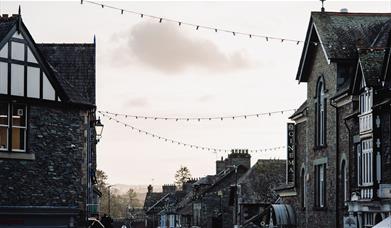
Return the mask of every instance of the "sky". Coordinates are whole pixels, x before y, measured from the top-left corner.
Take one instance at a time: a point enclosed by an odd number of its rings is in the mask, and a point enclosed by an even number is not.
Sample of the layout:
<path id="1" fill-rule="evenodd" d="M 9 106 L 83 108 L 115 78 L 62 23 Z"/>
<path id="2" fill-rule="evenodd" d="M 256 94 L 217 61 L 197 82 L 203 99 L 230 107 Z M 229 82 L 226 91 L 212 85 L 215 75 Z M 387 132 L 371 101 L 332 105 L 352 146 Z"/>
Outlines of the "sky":
<path id="1" fill-rule="evenodd" d="M 193 28 L 164 21 L 153 20 L 101 7 L 78 1 L 47 1 L 43 2 L 25 1 L 0 1 L 0 13 L 16 14 L 20 4 L 24 22 L 37 43 L 91 43 L 96 35 L 97 59 L 96 66 L 97 88 L 97 110 L 136 115 L 177 117 L 196 117 L 225 116 L 268 112 L 298 108 L 306 97 L 306 86 L 297 82 L 295 78 L 303 46 L 299 44 L 253 38 Z M 193 177 L 200 177 L 215 173 L 215 160 L 228 154 L 193 149 L 164 142 L 126 128 L 102 116 L 104 127 L 102 138 L 98 144 L 97 167 L 107 173 L 109 184 L 172 184 L 175 173 L 181 166 L 188 166 Z M 248 33 L 304 40 L 311 11 L 320 11 L 321 1 L 306 1 L 210 2 L 140 2 L 112 1 L 103 3 L 121 8 L 192 23 Z M 164 137 L 191 144 L 218 148 L 259 149 L 286 146 L 286 126 L 290 112 L 282 114 L 245 119 L 185 122 L 132 119 L 120 119 L 131 125 Z M 391 12 L 391 1 L 329 1 L 325 2 L 326 11 L 338 11 L 345 7 L 351 12 Z M 259 159 L 286 159 L 286 148 L 252 154 L 252 165 Z"/>

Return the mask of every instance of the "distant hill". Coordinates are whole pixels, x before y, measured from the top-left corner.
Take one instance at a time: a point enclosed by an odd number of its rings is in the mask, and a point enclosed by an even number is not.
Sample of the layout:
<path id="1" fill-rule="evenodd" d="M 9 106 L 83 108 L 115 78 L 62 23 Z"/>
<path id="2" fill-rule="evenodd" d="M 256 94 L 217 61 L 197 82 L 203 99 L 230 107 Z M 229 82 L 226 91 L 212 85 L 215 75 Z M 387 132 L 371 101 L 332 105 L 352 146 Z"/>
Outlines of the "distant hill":
<path id="1" fill-rule="evenodd" d="M 117 194 L 121 194 L 119 195 L 125 194 L 131 187 L 137 194 L 137 198 L 141 204 L 144 204 L 145 197 L 148 190 L 147 189 L 148 185 L 135 185 L 119 184 L 115 184 L 110 188 L 112 189 L 112 193 Z M 157 185 L 152 187 L 154 192 L 158 192 L 162 191 L 162 190 L 161 186 Z"/>

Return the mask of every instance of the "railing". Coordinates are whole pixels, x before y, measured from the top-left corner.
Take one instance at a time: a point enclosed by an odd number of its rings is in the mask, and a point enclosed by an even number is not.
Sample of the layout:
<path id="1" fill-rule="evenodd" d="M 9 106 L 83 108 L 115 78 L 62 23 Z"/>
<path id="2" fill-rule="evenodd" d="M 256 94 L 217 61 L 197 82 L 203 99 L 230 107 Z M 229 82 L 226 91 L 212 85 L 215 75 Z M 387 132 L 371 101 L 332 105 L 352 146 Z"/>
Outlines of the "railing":
<path id="1" fill-rule="evenodd" d="M 364 188 L 366 189 L 361 189 L 361 199 L 372 199 L 373 197 L 373 189 L 371 188 Z"/>
<path id="2" fill-rule="evenodd" d="M 372 115 L 372 113 L 367 113 L 369 114 L 363 114 L 359 116 L 359 121 L 360 133 L 367 132 L 367 131 L 371 131 L 373 126 Z"/>

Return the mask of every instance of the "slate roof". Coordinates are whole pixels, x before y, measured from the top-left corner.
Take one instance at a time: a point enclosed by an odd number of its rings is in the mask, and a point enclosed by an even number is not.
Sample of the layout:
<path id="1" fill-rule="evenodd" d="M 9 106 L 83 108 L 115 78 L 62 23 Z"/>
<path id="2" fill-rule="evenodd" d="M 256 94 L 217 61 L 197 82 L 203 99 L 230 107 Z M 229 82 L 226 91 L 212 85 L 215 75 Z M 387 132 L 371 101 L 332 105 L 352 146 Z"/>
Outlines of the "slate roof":
<path id="1" fill-rule="evenodd" d="M 300 107 L 288 118 L 292 119 L 300 114 L 304 112 L 304 111 L 307 107 L 307 100 L 303 102 L 301 106 L 300 104 Z"/>
<path id="2" fill-rule="evenodd" d="M 214 175 L 207 175 L 207 176 L 200 178 L 196 183 L 195 181 L 194 185 L 212 185 L 214 182 L 216 178 L 216 176 Z"/>
<path id="3" fill-rule="evenodd" d="M 381 86 L 381 82 L 383 78 L 382 72 L 383 64 L 386 52 L 382 50 L 367 50 L 363 51 L 359 51 L 359 60 L 364 78 L 365 78 L 366 85 L 370 87 L 377 87 Z"/>
<path id="4" fill-rule="evenodd" d="M 285 176 L 286 160 L 259 159 L 256 164 L 252 167 L 239 179 L 238 184 L 241 185 L 241 194 L 239 198 L 239 203 L 246 204 L 267 204 L 274 203 L 278 197 L 273 189 L 280 184 L 285 182 Z"/>
<path id="5" fill-rule="evenodd" d="M 389 33 L 385 32 L 390 25 L 391 13 L 358 13 L 322 12 L 312 12 L 311 17 L 320 37 L 320 42 L 324 44 L 323 46 L 327 54 L 330 59 L 336 59 L 357 58 L 357 53 L 356 48 L 361 46 L 364 47 L 384 47 L 388 39 Z"/>
<path id="6" fill-rule="evenodd" d="M 146 197 L 144 203 L 144 210 L 148 210 L 164 196 L 162 192 L 148 192 L 146 195 Z"/>
<path id="7" fill-rule="evenodd" d="M 55 73 L 56 78 L 70 99 L 71 102 L 76 103 L 95 105 L 95 44 L 55 44 L 37 44 L 37 46 Z"/>
<path id="8" fill-rule="evenodd" d="M 14 16 L 10 17 L 0 17 L 0 36 L 1 38 L 5 37 L 18 21 L 18 17 L 20 16 Z"/>
<path id="9" fill-rule="evenodd" d="M 192 215 L 192 205 L 191 203 L 193 199 L 193 193 L 192 191 L 188 193 L 187 193 L 177 205 L 177 211 L 179 214 L 186 215 Z"/>
<path id="10" fill-rule="evenodd" d="M 329 61 L 338 60 L 346 60 L 355 61 L 359 56 L 358 49 L 367 48 L 374 49 L 387 47 L 390 36 L 391 22 L 391 13 L 351 13 L 329 12 L 312 12 L 304 46 L 296 78 L 299 82 L 307 81 L 311 62 L 315 48 L 312 42 L 320 43 L 326 56 Z"/>

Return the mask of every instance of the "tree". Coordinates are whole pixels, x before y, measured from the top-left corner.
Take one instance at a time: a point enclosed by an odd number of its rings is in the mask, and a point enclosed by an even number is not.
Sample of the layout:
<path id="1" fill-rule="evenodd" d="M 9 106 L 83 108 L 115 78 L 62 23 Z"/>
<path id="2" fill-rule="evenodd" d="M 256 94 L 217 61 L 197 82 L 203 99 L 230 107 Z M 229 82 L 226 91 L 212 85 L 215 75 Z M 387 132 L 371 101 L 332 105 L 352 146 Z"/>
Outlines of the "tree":
<path id="1" fill-rule="evenodd" d="M 128 202 L 128 206 L 131 207 L 138 207 L 140 203 L 138 201 L 137 197 L 137 193 L 131 188 L 129 188 L 129 189 L 126 194 L 126 195 Z"/>
<path id="2" fill-rule="evenodd" d="M 190 180 L 192 176 L 191 175 L 190 171 L 186 166 L 182 166 L 176 171 L 175 178 L 175 183 L 179 189 L 182 188 L 183 184 L 189 180 Z"/>

